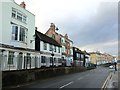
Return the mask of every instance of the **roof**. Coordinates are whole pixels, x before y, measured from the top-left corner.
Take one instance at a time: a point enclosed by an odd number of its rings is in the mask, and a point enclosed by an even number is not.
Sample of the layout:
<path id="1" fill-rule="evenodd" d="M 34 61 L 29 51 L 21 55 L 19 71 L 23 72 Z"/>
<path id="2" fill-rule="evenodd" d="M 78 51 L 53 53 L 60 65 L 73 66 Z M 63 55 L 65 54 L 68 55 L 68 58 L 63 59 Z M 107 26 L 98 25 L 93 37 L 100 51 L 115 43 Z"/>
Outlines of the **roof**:
<path id="1" fill-rule="evenodd" d="M 85 53 L 76 47 L 72 47 L 74 48 L 76 52 L 83 54 Z"/>
<path id="2" fill-rule="evenodd" d="M 39 52 L 34 49 L 25 48 L 19 47 L 15 47 L 10 45 L 2 44 L 0 42 L 0 47 L 13 49 L 22 50 L 34 52 Z"/>
<path id="3" fill-rule="evenodd" d="M 35 31 L 36 36 L 37 35 L 39 39 L 47 43 L 49 43 L 53 45 L 61 47 L 61 45 L 56 41 L 50 37 L 36 30 Z"/>
<path id="4" fill-rule="evenodd" d="M 80 50 L 79 48 L 75 47 L 72 48 L 76 49 L 76 52 L 86 55 L 90 55 L 88 52 Z"/>
<path id="5" fill-rule="evenodd" d="M 73 42 L 73 41 L 68 38 L 66 38 L 67 40 Z M 62 37 L 66 37 L 61 34 L 60 35 Z"/>
<path id="6" fill-rule="evenodd" d="M 99 54 L 96 52 L 90 52 L 90 54 Z"/>

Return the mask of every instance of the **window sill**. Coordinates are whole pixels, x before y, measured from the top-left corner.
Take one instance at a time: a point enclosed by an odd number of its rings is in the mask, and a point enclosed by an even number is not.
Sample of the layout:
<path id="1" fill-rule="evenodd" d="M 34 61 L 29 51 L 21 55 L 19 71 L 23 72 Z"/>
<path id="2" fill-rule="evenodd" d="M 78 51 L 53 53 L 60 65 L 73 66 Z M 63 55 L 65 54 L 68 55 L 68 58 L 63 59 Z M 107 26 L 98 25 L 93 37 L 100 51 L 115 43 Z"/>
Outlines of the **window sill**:
<path id="1" fill-rule="evenodd" d="M 12 64 L 8 64 L 7 68 L 8 67 L 16 67 Z"/>
<path id="2" fill-rule="evenodd" d="M 27 46 L 27 43 L 22 41 L 15 40 L 11 40 L 12 42 L 16 42 L 26 44 Z"/>
<path id="3" fill-rule="evenodd" d="M 27 23 L 20 20 L 15 17 L 10 17 L 18 21 L 27 25 Z"/>

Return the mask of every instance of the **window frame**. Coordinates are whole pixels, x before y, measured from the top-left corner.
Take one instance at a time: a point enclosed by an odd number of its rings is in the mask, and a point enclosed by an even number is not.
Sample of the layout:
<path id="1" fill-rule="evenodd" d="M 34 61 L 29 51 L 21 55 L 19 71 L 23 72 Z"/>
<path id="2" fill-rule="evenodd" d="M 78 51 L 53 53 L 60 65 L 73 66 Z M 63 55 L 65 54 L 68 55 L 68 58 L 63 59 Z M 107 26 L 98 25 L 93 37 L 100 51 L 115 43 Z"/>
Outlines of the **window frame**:
<path id="1" fill-rule="evenodd" d="M 27 16 L 22 12 L 21 11 L 14 8 L 12 8 L 12 12 L 11 17 L 16 19 L 26 24 L 27 24 Z"/>
<path id="2" fill-rule="evenodd" d="M 53 49 L 51 44 L 49 44 L 49 51 L 52 51 Z"/>
<path id="3" fill-rule="evenodd" d="M 20 25 L 19 36 L 19 41 L 26 42 L 26 28 L 25 28 L 21 26 Z"/>
<path id="4" fill-rule="evenodd" d="M 46 63 L 46 60 L 45 62 L 46 57 L 45 56 L 41 56 L 41 63 Z"/>
<path id="5" fill-rule="evenodd" d="M 10 51 L 8 53 L 8 60 L 7 64 L 9 65 L 13 65 L 14 63 L 14 53 L 16 52 Z"/>
<path id="6" fill-rule="evenodd" d="M 60 47 L 58 47 L 58 53 L 60 53 Z"/>
<path id="7" fill-rule="evenodd" d="M 15 18 L 16 18 L 17 14 L 16 10 L 14 9 L 12 9 L 12 17 Z"/>
<path id="8" fill-rule="evenodd" d="M 58 47 L 54 46 L 54 52 L 58 51 L 55 49 Z"/>
<path id="9" fill-rule="evenodd" d="M 16 40 L 14 41 L 18 40 L 18 35 L 19 27 L 17 25 L 13 24 L 12 24 L 11 28 L 12 26 L 12 40 Z M 16 28 L 17 26 L 17 30 Z"/>
<path id="10" fill-rule="evenodd" d="M 27 43 L 27 37 L 28 29 L 20 25 L 15 24 L 11 24 L 11 30 L 12 30 L 11 34 L 12 32 L 11 36 L 11 40 L 15 41 L 24 42 L 22 43 Z M 17 27 L 17 29 L 14 29 L 14 27 Z M 22 28 L 22 29 L 21 30 L 21 28 Z M 24 33 L 23 34 L 23 32 L 24 32 Z"/>
<path id="11" fill-rule="evenodd" d="M 45 42 L 43 42 L 43 49 L 46 50 L 47 50 L 47 43 Z"/>

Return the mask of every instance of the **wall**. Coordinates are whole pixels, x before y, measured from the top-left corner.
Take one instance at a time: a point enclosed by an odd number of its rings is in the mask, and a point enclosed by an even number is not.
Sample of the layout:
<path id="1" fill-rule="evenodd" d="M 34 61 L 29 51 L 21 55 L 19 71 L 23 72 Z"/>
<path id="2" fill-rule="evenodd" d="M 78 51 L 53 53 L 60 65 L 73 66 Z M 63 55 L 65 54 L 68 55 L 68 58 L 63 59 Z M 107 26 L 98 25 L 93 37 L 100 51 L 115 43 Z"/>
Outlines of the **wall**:
<path id="1" fill-rule="evenodd" d="M 37 61 L 36 59 L 37 65 L 36 64 L 37 68 L 40 68 L 41 67 L 41 63 L 40 54 L 39 52 L 33 52 L 22 50 L 11 49 L 0 47 L 0 52 L 1 64 L 2 62 L 1 66 L 1 70 L 4 71 L 9 70 L 13 70 L 26 69 L 26 63 L 25 63 L 26 61 L 24 57 L 28 54 L 26 53 L 30 53 L 31 61 L 31 68 L 35 68 L 35 64 L 34 66 L 35 62 L 35 57 L 38 57 Z M 13 51 L 14 52 L 13 63 L 14 64 L 10 65 L 8 63 L 8 55 L 9 51 Z M 19 59 L 19 56 L 18 56 L 21 51 L 23 54 L 23 55 L 22 59 Z M 1 52 L 2 49 L 6 51 Z M 23 64 L 20 64 L 20 60 L 21 62 Z M 18 67 L 19 64 L 20 67 Z M 27 68 L 29 68 L 28 66 Z M 25 65 L 25 68 L 24 66 Z"/>
<path id="2" fill-rule="evenodd" d="M 90 62 L 94 64 L 96 64 L 96 57 L 97 59 L 96 54 L 90 54 L 90 59 L 91 61 Z"/>
<path id="3" fill-rule="evenodd" d="M 57 76 L 71 73 L 79 72 L 87 70 L 86 68 L 82 67 L 58 67 L 60 68 L 55 68 L 41 69 L 26 70 L 12 71 L 5 71 L 1 74 L 3 74 L 2 78 L 3 82 L 3 88 L 10 86 L 15 86 L 20 85 L 22 84 L 31 82 L 36 80 L 40 80 L 48 78 Z"/>
<path id="4" fill-rule="evenodd" d="M 2 5 L 2 9 L 0 9 L 0 12 L 2 12 L 2 16 L 1 18 L 0 16 L 0 21 L 2 17 L 4 19 L 3 21 L 2 19 L 2 28 L 1 30 L 0 28 L 0 32 L 2 32 L 2 41 L 0 41 L 0 43 L 2 43 L 8 45 L 12 45 L 18 47 L 29 48 L 33 49 L 35 48 L 34 43 L 35 42 L 31 43 L 30 44 L 30 40 L 33 40 L 33 36 L 35 33 L 35 16 L 33 14 L 26 10 L 22 8 L 17 4 L 13 2 L 3 2 Z M 27 44 L 19 42 L 20 41 L 14 41 L 11 39 L 12 35 L 11 22 L 13 22 L 17 24 L 17 25 L 21 25 L 27 28 L 28 29 Z M 16 19 L 15 19 L 11 17 L 12 11 L 12 7 L 17 9 L 24 13 L 26 16 L 27 14 L 27 24 L 21 22 Z M 1 25 L 0 27 L 1 28 Z"/>

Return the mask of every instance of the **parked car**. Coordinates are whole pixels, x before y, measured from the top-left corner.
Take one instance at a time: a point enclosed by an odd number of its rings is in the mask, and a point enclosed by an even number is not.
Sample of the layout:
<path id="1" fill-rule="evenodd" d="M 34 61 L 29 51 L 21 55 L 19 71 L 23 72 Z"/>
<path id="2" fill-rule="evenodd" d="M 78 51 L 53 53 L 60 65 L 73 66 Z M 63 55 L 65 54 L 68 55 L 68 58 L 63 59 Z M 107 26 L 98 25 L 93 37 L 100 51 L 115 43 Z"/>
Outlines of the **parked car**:
<path id="1" fill-rule="evenodd" d="M 114 69 L 114 67 L 115 66 L 111 65 L 110 64 L 109 69 Z"/>

